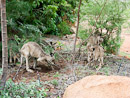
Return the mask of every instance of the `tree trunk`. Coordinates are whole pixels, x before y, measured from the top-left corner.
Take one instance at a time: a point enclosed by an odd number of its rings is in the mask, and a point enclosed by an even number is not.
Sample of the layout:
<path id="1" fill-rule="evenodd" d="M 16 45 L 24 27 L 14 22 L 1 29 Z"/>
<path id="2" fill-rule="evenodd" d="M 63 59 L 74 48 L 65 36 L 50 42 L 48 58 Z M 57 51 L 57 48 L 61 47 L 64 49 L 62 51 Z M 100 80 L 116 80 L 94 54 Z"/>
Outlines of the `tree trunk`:
<path id="1" fill-rule="evenodd" d="M 77 23 L 76 34 L 74 42 L 74 46 L 73 51 L 75 55 L 76 44 L 78 33 L 79 26 L 79 22 L 80 14 L 79 15 L 80 11 L 80 8 L 82 0 L 79 1 L 78 14 L 78 18 Z"/>
<path id="2" fill-rule="evenodd" d="M 0 89 L 4 89 L 7 77 L 8 71 L 8 54 L 7 39 L 7 30 L 6 15 L 6 0 L 0 0 L 1 14 L 1 30 L 2 34 L 1 32 L 2 36 L 2 70 L 3 70 L 1 79 L 0 84 Z"/>
<path id="3" fill-rule="evenodd" d="M 74 53 L 73 60 L 73 64 L 75 62 L 76 52 L 75 53 L 76 49 L 76 44 L 78 33 L 79 26 L 80 14 L 79 15 L 80 11 L 80 8 L 82 0 L 79 0 L 78 15 L 77 25 L 76 32 L 74 43 L 73 52 Z"/>

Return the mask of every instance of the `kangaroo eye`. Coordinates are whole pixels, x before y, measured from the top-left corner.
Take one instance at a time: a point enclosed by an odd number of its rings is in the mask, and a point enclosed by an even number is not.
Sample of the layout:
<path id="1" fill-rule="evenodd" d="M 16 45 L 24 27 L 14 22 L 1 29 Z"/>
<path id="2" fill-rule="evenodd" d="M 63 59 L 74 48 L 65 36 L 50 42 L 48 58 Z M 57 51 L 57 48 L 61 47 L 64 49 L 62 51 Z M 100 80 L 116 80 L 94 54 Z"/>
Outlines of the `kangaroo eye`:
<path id="1" fill-rule="evenodd" d="M 95 49 L 96 48 L 93 48 L 93 52 Z"/>

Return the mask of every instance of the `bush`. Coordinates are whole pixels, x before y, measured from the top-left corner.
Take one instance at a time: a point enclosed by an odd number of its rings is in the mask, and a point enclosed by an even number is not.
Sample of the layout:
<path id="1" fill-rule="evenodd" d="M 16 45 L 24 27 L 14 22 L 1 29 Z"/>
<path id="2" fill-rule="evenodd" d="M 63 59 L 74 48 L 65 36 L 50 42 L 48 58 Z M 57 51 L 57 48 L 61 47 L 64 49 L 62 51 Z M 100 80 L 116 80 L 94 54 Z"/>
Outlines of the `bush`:
<path id="1" fill-rule="evenodd" d="M 72 21 L 73 21 L 74 15 L 73 11 L 76 6 L 76 2 L 79 0 L 72 1 L 74 0 L 40 0 L 34 1 L 30 0 L 26 1 L 28 0 L 7 0 L 7 13 L 8 27 L 8 31 L 10 35 L 15 34 L 19 36 L 21 35 L 22 36 L 23 34 L 27 36 L 28 35 L 31 33 L 35 34 L 36 33 L 41 33 L 45 34 L 46 33 L 51 34 L 55 34 L 60 33 L 60 28 L 56 27 L 60 24 L 66 24 L 63 26 L 68 26 L 63 19 L 63 16 L 67 16 L 67 20 Z M 66 31 L 62 31 L 68 33 L 70 32 Z"/>
<path id="2" fill-rule="evenodd" d="M 15 83 L 10 79 L 9 79 L 6 84 L 6 86 L 4 90 L 0 91 L 0 98 L 45 98 L 46 96 L 46 94 L 45 89 L 41 86 L 43 85 L 40 85 L 38 81 L 29 83 L 27 84 L 20 82 L 22 83 Z"/>
<path id="3" fill-rule="evenodd" d="M 89 0 L 86 2 L 87 1 L 83 1 L 83 3 L 81 7 L 81 21 L 88 20 L 88 24 L 87 28 L 83 29 L 81 28 L 79 34 L 84 40 L 85 38 L 85 36 L 89 35 L 91 32 L 92 34 L 92 29 L 91 27 L 95 28 L 95 32 L 97 29 L 104 39 L 103 45 L 108 53 L 112 52 L 116 53 L 117 51 L 120 47 L 120 41 L 121 27 L 123 24 L 126 17 L 125 10 L 126 12 L 126 6 L 127 6 L 125 2 L 114 0 L 108 0 L 103 10 L 102 9 L 104 5 L 104 3 L 107 1 L 101 0 L 96 1 L 94 0 Z M 99 14 L 100 16 L 100 18 L 96 22 L 97 17 L 99 17 Z M 102 12 L 101 15 L 100 14 L 101 11 L 102 10 Z M 96 23 L 96 25 L 95 26 L 95 21 Z M 82 32 L 85 31 L 87 32 Z M 84 36 L 82 35 L 86 35 Z"/>
<path id="4" fill-rule="evenodd" d="M 56 35 L 60 35 L 71 34 L 70 30 L 70 26 L 64 21 L 62 22 L 58 25 L 59 32 L 61 32 Z"/>
<path id="5" fill-rule="evenodd" d="M 72 1 L 74 0 L 7 0 L 6 5 L 7 3 L 7 25 L 9 41 L 9 46 L 11 46 L 10 43 L 14 43 L 13 47 L 12 45 L 13 50 L 18 51 L 19 48 L 26 42 L 30 41 L 34 41 L 40 43 L 41 39 L 43 38 L 44 34 L 50 34 L 59 35 L 70 34 L 70 28 L 67 22 L 67 21 L 72 22 L 74 22 L 74 11 L 73 11 L 76 6 L 76 2 L 79 0 Z M 15 41 L 11 42 L 10 39 L 13 40 L 17 40 L 18 37 L 19 42 L 15 43 Z M 62 18 L 66 15 L 66 19 Z M 17 38 L 14 37 L 17 36 Z M 20 47 L 17 47 L 18 45 Z M 16 47 L 14 47 L 15 45 Z"/>

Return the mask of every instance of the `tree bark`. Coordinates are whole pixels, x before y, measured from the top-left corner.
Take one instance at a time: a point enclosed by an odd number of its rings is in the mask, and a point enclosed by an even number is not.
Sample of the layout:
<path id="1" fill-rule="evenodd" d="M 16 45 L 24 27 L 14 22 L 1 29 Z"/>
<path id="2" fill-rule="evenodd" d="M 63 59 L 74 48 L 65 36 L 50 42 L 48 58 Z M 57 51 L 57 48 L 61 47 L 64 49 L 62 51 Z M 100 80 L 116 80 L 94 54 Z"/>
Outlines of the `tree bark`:
<path id="1" fill-rule="evenodd" d="M 1 30 L 2 34 L 1 32 L 2 36 L 2 72 L 3 70 L 1 79 L 0 84 L 0 89 L 4 89 L 7 77 L 8 73 L 8 54 L 7 39 L 7 30 L 6 15 L 6 0 L 0 0 L 1 14 Z"/>

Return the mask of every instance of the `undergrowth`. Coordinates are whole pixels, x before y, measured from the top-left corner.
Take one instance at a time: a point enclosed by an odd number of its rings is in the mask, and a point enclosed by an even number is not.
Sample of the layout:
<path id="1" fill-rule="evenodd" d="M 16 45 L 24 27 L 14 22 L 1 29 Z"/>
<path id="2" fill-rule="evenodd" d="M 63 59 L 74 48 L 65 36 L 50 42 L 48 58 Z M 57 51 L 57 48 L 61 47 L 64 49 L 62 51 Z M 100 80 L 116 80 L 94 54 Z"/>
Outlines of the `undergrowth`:
<path id="1" fill-rule="evenodd" d="M 4 90 L 0 91 L 0 98 L 45 98 L 47 96 L 46 91 L 43 86 L 43 85 L 40 84 L 39 81 L 27 83 L 27 84 L 22 82 L 18 83 L 14 83 L 10 78 L 6 83 L 6 86 Z"/>

